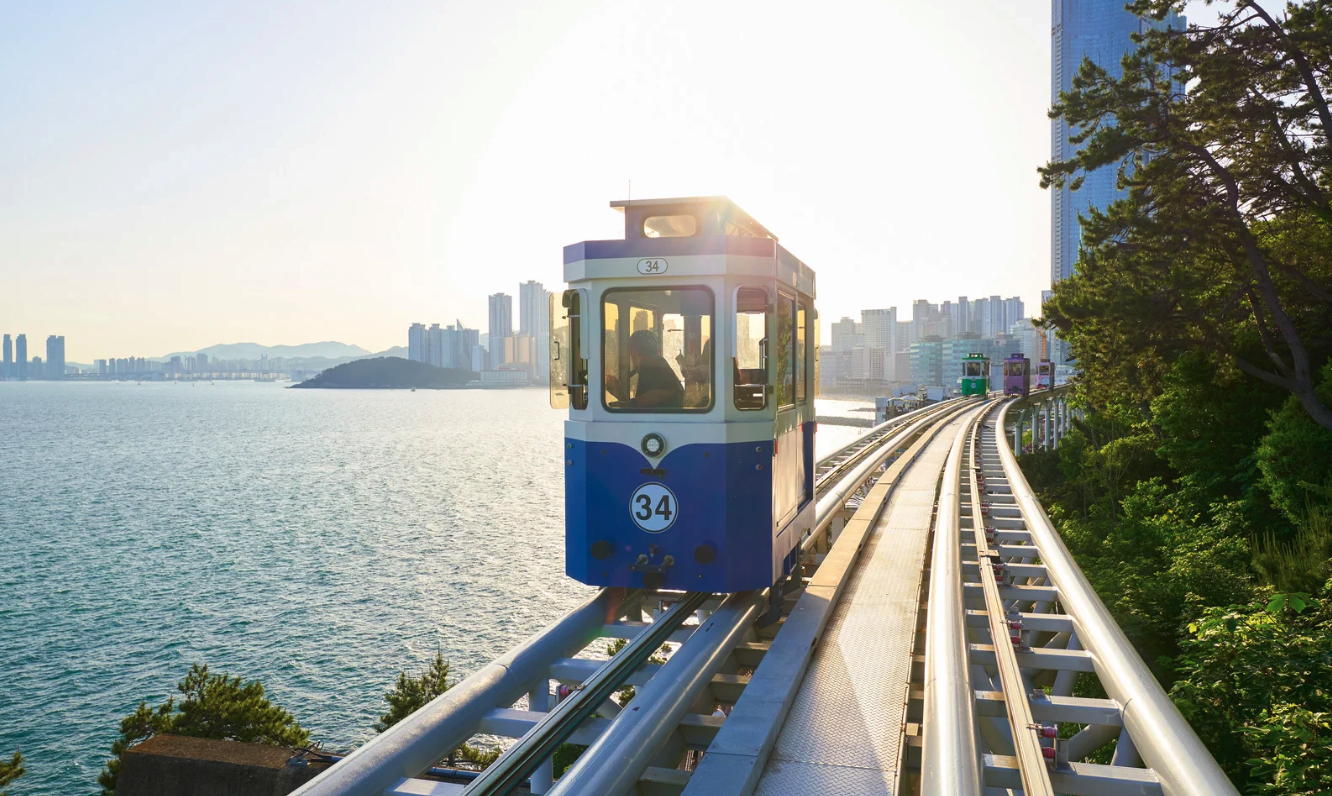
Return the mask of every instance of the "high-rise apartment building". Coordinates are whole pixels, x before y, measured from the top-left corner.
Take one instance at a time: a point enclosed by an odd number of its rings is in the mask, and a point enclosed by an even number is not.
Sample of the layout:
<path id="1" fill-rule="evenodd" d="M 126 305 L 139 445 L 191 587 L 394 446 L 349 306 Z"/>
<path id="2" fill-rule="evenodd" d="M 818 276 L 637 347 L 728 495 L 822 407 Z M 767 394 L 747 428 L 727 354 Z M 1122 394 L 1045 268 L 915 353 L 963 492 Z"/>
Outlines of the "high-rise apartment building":
<path id="1" fill-rule="evenodd" d="M 15 340 L 15 369 L 14 378 L 24 380 L 28 378 L 28 369 L 29 365 L 27 353 L 27 341 L 26 334 L 18 334 Z"/>
<path id="2" fill-rule="evenodd" d="M 497 293 L 489 296 L 488 331 L 488 347 L 490 355 L 490 366 L 494 367 L 503 364 L 503 358 L 505 339 L 513 336 L 513 328 L 512 297 L 504 293 Z"/>
<path id="3" fill-rule="evenodd" d="M 866 347 L 878 349 L 890 354 L 897 350 L 896 344 L 897 330 L 897 307 L 883 309 L 874 309 L 862 310 L 861 315 L 860 331 L 863 336 L 863 343 Z"/>
<path id="4" fill-rule="evenodd" d="M 971 308 L 967 296 L 959 296 L 957 303 L 951 306 L 952 315 L 953 329 L 954 334 L 959 335 L 974 331 L 971 327 Z"/>
<path id="5" fill-rule="evenodd" d="M 13 378 L 13 343 L 9 334 L 3 334 L 3 348 L 2 359 L 0 359 L 0 380 Z"/>
<path id="6" fill-rule="evenodd" d="M 857 322 L 849 317 L 844 317 L 831 324 L 831 349 L 836 352 L 849 351 L 856 347 L 864 344 L 864 337 Z"/>
<path id="7" fill-rule="evenodd" d="M 1052 101 L 1057 101 L 1061 91 L 1069 91 L 1084 58 L 1088 58 L 1116 78 L 1122 75 L 1121 60 L 1136 47 L 1130 37 L 1158 25 L 1181 30 L 1187 21 L 1172 12 L 1162 23 L 1139 17 L 1126 10 L 1124 0 L 1052 0 Z M 1057 282 L 1070 276 L 1078 256 L 1080 237 L 1079 216 L 1093 206 L 1103 209 L 1126 193 L 1117 188 L 1117 169 L 1106 167 L 1087 174 L 1080 189 L 1072 192 L 1067 187 L 1051 192 L 1051 282 Z M 1061 118 L 1052 121 L 1052 158 L 1066 161 L 1077 150 L 1068 140 L 1069 131 Z"/>
<path id="8" fill-rule="evenodd" d="M 408 359 L 414 361 L 424 362 L 428 347 L 427 330 L 423 323 L 414 323 L 409 326 Z"/>
<path id="9" fill-rule="evenodd" d="M 1006 326 L 1004 327 L 1005 331 L 1009 330 L 1013 325 L 1026 318 L 1024 303 L 1019 296 L 1004 299 L 1005 316 Z"/>
<path id="10" fill-rule="evenodd" d="M 519 285 L 519 335 L 527 335 L 535 338 L 548 330 L 549 304 L 550 291 L 545 290 L 543 284 L 530 280 Z"/>
<path id="11" fill-rule="evenodd" d="M 63 380 L 65 375 L 65 336 L 49 335 L 46 342 L 46 378 L 52 380 Z"/>

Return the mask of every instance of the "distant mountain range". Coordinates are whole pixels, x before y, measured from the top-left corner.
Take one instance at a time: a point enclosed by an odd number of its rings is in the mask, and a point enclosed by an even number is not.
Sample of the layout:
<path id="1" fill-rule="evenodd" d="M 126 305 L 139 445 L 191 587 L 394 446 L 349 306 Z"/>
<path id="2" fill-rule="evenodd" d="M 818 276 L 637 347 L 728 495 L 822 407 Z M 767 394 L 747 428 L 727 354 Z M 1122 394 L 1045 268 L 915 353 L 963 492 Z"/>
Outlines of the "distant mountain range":
<path id="1" fill-rule="evenodd" d="M 239 359 L 256 360 L 262 357 L 344 359 L 351 359 L 372 356 L 372 352 L 359 346 L 333 341 L 293 345 L 282 345 L 268 346 L 255 343 L 238 343 L 213 345 L 196 351 L 186 351 L 174 352 L 154 359 L 167 360 L 174 356 L 184 357 L 201 353 L 205 354 L 211 359 Z"/>

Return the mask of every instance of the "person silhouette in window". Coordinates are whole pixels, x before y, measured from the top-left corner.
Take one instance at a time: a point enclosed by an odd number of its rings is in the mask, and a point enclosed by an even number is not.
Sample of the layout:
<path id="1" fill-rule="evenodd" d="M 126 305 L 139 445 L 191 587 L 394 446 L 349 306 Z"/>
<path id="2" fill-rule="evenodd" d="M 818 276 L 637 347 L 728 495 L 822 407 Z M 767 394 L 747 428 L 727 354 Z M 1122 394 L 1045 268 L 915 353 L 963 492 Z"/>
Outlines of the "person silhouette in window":
<path id="1" fill-rule="evenodd" d="M 626 402 L 632 408 L 684 408 L 684 389 L 679 379 L 661 354 L 661 341 L 652 330 L 641 329 L 631 335 L 628 346 L 630 366 L 629 378 L 638 377 L 631 397 L 627 385 L 622 384 L 615 374 L 607 374 L 605 382 L 606 392 L 617 400 Z"/>

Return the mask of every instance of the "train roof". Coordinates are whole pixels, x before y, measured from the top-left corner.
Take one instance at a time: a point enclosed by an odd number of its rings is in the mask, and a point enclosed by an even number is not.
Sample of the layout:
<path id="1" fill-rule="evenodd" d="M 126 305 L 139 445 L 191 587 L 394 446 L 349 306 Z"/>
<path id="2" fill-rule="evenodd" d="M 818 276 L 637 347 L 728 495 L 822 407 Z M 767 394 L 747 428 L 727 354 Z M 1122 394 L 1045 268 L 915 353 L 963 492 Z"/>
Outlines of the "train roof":
<path id="1" fill-rule="evenodd" d="M 610 207 L 624 213 L 625 231 L 623 239 L 582 241 L 564 247 L 565 282 L 572 284 L 590 279 L 637 278 L 641 275 L 699 276 L 732 273 L 771 277 L 812 298 L 816 296 L 816 273 L 779 243 L 778 238 L 726 196 L 697 196 L 610 201 Z M 651 272 L 642 270 L 642 263 L 660 259 Z M 690 216 L 692 220 L 675 217 Z"/>
<path id="2" fill-rule="evenodd" d="M 641 199 L 636 201 L 628 199 L 610 201 L 610 207 L 628 215 L 627 208 L 642 209 L 670 209 L 677 210 L 687 208 L 714 208 L 726 210 L 728 219 L 737 224 L 756 237 L 765 237 L 777 241 L 778 237 L 759 223 L 751 216 L 725 195 L 706 196 Z"/>

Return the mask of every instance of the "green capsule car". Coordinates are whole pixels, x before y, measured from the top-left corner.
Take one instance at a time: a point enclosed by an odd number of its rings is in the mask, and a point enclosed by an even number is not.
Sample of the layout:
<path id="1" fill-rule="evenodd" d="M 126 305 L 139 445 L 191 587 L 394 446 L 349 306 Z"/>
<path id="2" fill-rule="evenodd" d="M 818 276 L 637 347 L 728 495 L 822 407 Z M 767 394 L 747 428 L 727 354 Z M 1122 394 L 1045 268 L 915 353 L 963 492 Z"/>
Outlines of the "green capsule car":
<path id="1" fill-rule="evenodd" d="M 965 396 L 986 395 L 990 389 L 990 361 L 987 356 L 977 353 L 970 353 L 962 361 L 961 394 Z"/>

